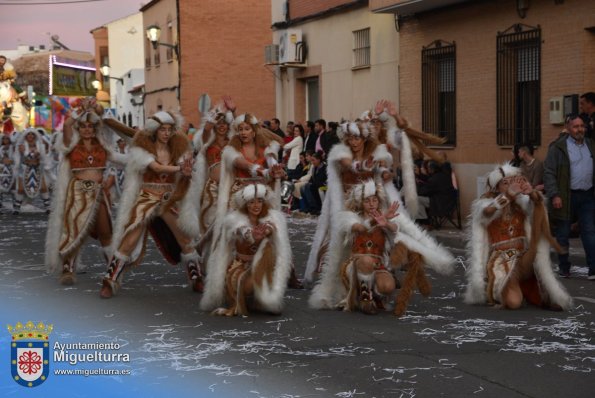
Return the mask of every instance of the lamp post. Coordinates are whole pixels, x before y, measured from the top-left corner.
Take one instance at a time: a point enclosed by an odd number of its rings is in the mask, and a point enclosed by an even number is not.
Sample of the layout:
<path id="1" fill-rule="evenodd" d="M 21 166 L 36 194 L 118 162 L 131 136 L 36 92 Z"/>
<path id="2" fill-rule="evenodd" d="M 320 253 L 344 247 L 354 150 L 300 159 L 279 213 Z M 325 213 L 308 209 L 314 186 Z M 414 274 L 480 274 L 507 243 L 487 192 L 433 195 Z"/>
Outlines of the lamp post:
<path id="1" fill-rule="evenodd" d="M 101 72 L 104 77 L 108 77 L 109 79 L 113 79 L 119 81 L 122 85 L 123 83 L 123 78 L 119 78 L 110 76 L 110 66 L 106 64 L 106 65 L 101 66 L 100 71 L 101 69 Z"/>
<path id="2" fill-rule="evenodd" d="M 172 44 L 160 42 L 159 41 L 161 34 L 161 28 L 156 25 L 150 25 L 146 30 L 146 35 L 148 39 L 151 43 L 154 50 L 156 50 L 159 45 L 174 49 L 176 56 L 179 60 L 179 49 L 178 44 Z"/>

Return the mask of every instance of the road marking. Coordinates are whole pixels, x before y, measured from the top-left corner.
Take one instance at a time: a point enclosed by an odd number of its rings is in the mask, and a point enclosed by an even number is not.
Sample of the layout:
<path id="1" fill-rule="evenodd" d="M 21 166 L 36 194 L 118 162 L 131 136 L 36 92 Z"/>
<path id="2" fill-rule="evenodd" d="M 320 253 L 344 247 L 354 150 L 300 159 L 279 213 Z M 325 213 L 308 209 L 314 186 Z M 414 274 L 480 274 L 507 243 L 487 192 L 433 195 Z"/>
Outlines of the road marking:
<path id="1" fill-rule="evenodd" d="M 588 302 L 594 304 L 595 304 L 595 299 L 584 297 L 574 297 L 575 299 Z"/>

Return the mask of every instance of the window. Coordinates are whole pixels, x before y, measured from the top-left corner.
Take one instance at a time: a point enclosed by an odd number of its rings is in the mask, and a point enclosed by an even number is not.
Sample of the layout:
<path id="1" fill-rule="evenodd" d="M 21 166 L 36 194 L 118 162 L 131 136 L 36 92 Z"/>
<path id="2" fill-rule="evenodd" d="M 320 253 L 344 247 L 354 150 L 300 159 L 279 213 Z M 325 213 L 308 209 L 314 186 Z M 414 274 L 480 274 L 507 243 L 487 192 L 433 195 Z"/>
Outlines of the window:
<path id="1" fill-rule="evenodd" d="M 362 68 L 370 66 L 370 28 L 365 28 L 357 31 L 353 31 L 353 68 Z"/>
<path id="2" fill-rule="evenodd" d="M 154 62 L 155 66 L 159 66 L 160 64 L 160 47 L 158 46 L 154 51 Z"/>
<path id="3" fill-rule="evenodd" d="M 147 69 L 151 67 L 151 48 L 152 46 L 150 41 L 147 37 L 145 40 L 145 66 Z"/>
<path id="4" fill-rule="evenodd" d="M 132 115 L 130 111 L 128 114 L 128 126 L 130 127 L 134 126 L 132 124 Z"/>
<path id="5" fill-rule="evenodd" d="M 444 145 L 455 146 L 456 144 L 456 44 L 437 40 L 422 48 L 422 131 L 447 139 Z"/>
<path id="6" fill-rule="evenodd" d="M 315 77 L 306 80 L 306 103 L 307 113 L 306 118 L 309 120 L 315 120 L 320 119 L 319 93 L 319 77 Z"/>
<path id="7" fill-rule="evenodd" d="M 532 27 L 521 24 L 516 24 L 503 32 L 499 32 L 497 36 L 497 144 L 503 146 L 511 146 L 518 143 L 530 143 L 534 145 L 540 145 L 541 137 L 540 111 L 541 101 L 540 80 L 541 76 L 541 31 L 539 27 Z"/>
<path id="8" fill-rule="evenodd" d="M 167 24 L 167 43 L 173 43 L 173 25 L 171 19 L 172 18 L 169 18 Z M 166 51 L 166 60 L 169 62 L 173 61 L 173 48 L 168 47 Z"/>

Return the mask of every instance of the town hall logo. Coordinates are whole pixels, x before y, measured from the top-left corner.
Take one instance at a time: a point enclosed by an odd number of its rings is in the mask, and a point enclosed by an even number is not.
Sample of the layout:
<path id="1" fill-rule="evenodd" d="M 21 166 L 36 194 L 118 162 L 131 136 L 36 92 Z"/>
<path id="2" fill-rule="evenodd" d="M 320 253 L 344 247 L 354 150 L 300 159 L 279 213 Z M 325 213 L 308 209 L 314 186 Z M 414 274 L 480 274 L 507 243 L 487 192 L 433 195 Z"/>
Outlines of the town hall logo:
<path id="1" fill-rule="evenodd" d="M 50 358 L 49 349 L 49 335 L 53 329 L 53 325 L 46 325 L 41 322 L 36 325 L 30 321 L 24 325 L 19 322 L 14 326 L 8 325 L 8 331 L 12 334 L 11 345 L 11 368 L 12 378 L 19 384 L 26 387 L 35 387 L 43 383 L 47 378 L 49 374 L 49 362 Z"/>

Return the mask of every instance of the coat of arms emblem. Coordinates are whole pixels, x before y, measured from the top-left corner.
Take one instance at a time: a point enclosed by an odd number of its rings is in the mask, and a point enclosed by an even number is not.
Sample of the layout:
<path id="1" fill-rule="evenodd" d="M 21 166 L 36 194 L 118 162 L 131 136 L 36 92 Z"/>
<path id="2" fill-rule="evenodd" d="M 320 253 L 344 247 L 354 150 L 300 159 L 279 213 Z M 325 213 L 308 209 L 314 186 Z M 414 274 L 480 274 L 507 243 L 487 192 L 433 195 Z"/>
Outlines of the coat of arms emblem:
<path id="1" fill-rule="evenodd" d="M 8 331 L 12 334 L 11 345 L 11 368 L 12 378 L 19 384 L 26 387 L 35 387 L 43 383 L 47 378 L 49 374 L 49 362 L 50 358 L 49 349 L 49 335 L 53 329 L 53 325 L 46 325 L 41 322 L 36 325 L 30 321 L 24 325 L 19 322 L 14 326 L 8 325 Z"/>

